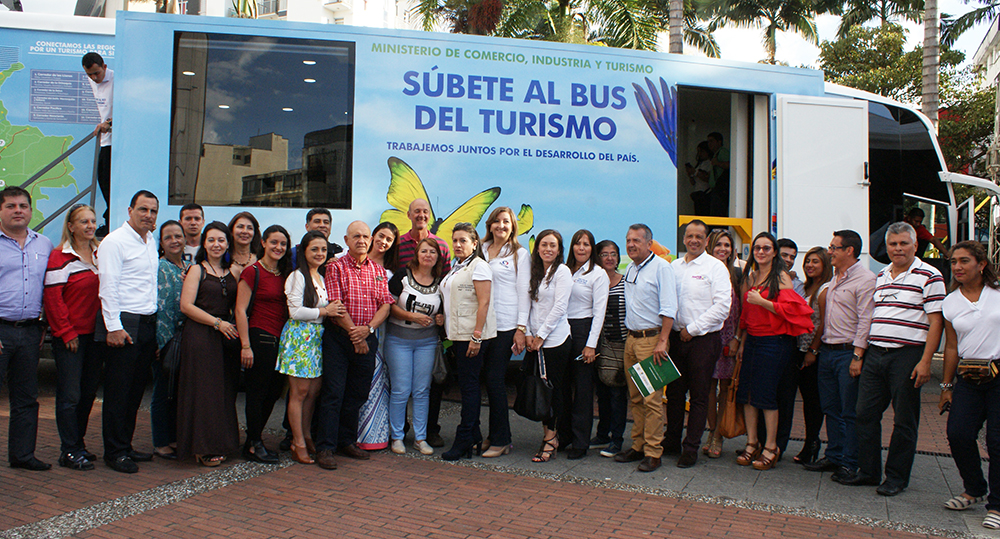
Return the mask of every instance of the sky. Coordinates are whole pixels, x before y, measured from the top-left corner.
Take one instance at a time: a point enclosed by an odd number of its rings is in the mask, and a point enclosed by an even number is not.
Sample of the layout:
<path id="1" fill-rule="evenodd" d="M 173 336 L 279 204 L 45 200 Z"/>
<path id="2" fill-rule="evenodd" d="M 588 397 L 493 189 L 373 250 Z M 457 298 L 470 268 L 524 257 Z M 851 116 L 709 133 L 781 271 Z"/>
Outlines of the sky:
<path id="1" fill-rule="evenodd" d="M 723 59 L 756 62 L 766 57 L 761 41 L 761 30 L 754 28 L 727 28 L 715 32 L 716 39 L 720 46 Z M 807 42 L 796 34 L 788 33 L 779 33 L 777 41 L 777 59 L 792 66 L 805 66 L 818 67 L 819 48 Z M 61 14 L 72 14 L 77 0 L 21 0 L 25 12 Z M 957 43 L 955 48 L 964 52 L 969 62 L 988 30 L 989 24 L 982 24 L 964 33 Z M 816 19 L 820 40 L 835 40 L 839 18 L 835 16 L 823 15 Z M 958 15 L 969 11 L 978 4 L 976 0 L 972 0 L 972 5 L 968 5 L 962 0 L 938 0 L 940 14 Z M 903 25 L 908 31 L 908 50 L 923 42 L 923 26 L 907 22 Z M 661 50 L 667 48 L 666 35 L 662 35 L 660 41 Z M 690 47 L 685 44 L 685 54 L 701 54 Z"/>

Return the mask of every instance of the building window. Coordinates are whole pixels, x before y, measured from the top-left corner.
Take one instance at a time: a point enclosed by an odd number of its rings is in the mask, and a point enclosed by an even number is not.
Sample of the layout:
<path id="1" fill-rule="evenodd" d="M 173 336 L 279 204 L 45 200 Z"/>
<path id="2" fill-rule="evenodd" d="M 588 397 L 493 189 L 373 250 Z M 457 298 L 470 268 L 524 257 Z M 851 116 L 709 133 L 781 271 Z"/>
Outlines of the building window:
<path id="1" fill-rule="evenodd" d="M 312 39 L 294 39 L 257 36 L 176 32 L 175 37 L 170 158 L 169 203 L 177 205 L 193 202 L 206 206 L 263 206 L 351 208 L 355 50 L 353 43 Z M 282 9 L 288 0 L 261 0 L 261 9 Z"/>

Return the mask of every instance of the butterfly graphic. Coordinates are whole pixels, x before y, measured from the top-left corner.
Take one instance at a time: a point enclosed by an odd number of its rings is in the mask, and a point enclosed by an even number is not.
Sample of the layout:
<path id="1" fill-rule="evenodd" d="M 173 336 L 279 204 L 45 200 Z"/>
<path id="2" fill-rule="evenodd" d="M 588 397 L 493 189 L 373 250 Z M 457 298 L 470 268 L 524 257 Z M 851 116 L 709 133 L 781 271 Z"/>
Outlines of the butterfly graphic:
<path id="1" fill-rule="evenodd" d="M 394 208 L 383 211 L 380 222 L 390 221 L 403 233 L 411 229 L 412 225 L 407 215 L 408 207 L 414 200 L 421 199 L 426 200 L 430 206 L 430 232 L 445 240 L 450 250 L 452 231 L 457 223 L 467 222 L 476 227 L 501 193 L 501 187 L 492 187 L 477 194 L 461 205 L 446 218 L 439 217 L 430 203 L 430 199 L 422 182 L 414 170 L 402 160 L 391 156 L 387 163 L 391 175 L 390 184 L 387 194 L 387 202 Z M 533 213 L 530 206 L 522 205 L 517 217 L 519 234 L 530 230 L 533 225 Z"/>

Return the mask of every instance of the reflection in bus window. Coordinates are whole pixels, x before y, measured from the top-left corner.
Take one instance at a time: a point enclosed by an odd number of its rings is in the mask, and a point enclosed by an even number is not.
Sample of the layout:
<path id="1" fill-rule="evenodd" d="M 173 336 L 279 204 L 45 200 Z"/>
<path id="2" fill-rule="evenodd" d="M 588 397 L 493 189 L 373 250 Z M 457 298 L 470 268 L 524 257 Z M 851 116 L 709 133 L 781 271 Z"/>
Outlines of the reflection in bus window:
<path id="1" fill-rule="evenodd" d="M 351 208 L 355 45 L 345 42 L 253 36 L 178 32 L 175 39 L 170 157 L 169 204 L 178 205 L 193 202 L 206 206 L 247 206 Z"/>

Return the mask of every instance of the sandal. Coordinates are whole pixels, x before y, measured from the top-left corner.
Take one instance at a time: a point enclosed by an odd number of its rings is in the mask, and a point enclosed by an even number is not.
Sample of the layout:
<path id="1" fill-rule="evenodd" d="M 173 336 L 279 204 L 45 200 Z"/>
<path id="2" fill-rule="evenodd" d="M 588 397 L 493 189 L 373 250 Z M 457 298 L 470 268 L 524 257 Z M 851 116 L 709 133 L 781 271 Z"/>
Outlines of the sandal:
<path id="1" fill-rule="evenodd" d="M 741 466 L 749 466 L 761 455 L 761 445 L 759 441 L 754 443 L 747 443 L 743 452 L 736 459 L 737 464 Z"/>
<path id="2" fill-rule="evenodd" d="M 703 454 L 707 456 L 710 454 L 710 450 L 715 434 L 715 430 L 708 431 L 709 436 L 707 442 L 702 446 L 701 450 Z"/>
<path id="3" fill-rule="evenodd" d="M 720 435 L 713 435 L 709 442 L 709 446 L 708 451 L 706 454 L 709 458 L 716 459 L 721 457 L 721 453 L 723 448 L 724 438 Z"/>
<path id="4" fill-rule="evenodd" d="M 295 445 L 294 441 L 291 445 L 291 456 L 293 460 L 301 464 L 312 464 L 316 461 L 310 457 L 307 447 Z"/>
<path id="5" fill-rule="evenodd" d="M 203 466 L 210 467 L 216 467 L 222 464 L 227 458 L 223 455 L 196 455 L 197 462 Z"/>
<path id="6" fill-rule="evenodd" d="M 963 495 L 959 495 L 950 499 L 944 503 L 944 508 L 957 511 L 962 511 L 969 508 L 974 505 L 982 502 L 985 500 L 985 496 L 975 497 L 970 499 Z"/>
<path id="7" fill-rule="evenodd" d="M 983 521 L 982 526 L 989 529 L 1000 529 L 1000 513 L 989 511 L 987 515 Z"/>
<path id="8" fill-rule="evenodd" d="M 776 464 L 781 452 L 779 448 L 775 447 L 776 448 L 764 448 L 761 452 L 757 459 L 753 461 L 753 468 L 759 471 L 764 471 L 772 469 Z M 764 456 L 764 452 L 770 453 L 770 457 Z"/>
<path id="9" fill-rule="evenodd" d="M 532 459 L 532 462 L 541 463 L 548 462 L 557 455 L 556 451 L 559 446 L 557 437 L 551 437 L 553 438 L 543 440 L 540 449 Z"/>

